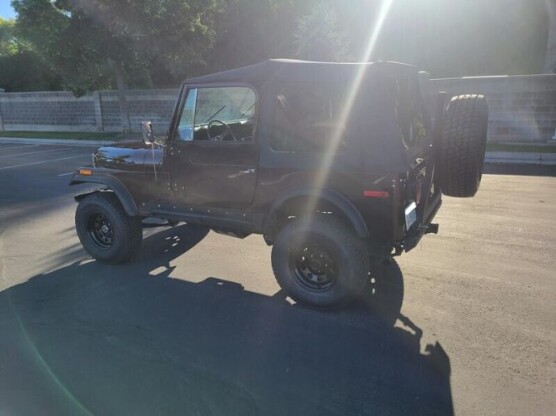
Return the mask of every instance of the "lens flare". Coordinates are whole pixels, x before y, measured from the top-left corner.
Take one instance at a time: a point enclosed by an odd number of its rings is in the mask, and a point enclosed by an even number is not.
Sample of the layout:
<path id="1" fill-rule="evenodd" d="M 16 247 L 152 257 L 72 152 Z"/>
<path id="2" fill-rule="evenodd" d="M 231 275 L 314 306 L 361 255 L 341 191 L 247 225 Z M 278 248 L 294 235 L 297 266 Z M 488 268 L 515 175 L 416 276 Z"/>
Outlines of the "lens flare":
<path id="1" fill-rule="evenodd" d="M 324 152 L 323 159 L 319 167 L 319 174 L 315 182 L 314 187 L 319 192 L 323 189 L 329 177 L 330 169 L 343 134 L 343 128 L 346 124 L 353 107 L 367 68 L 367 65 L 360 65 L 356 72 L 353 80 L 348 92 L 343 110 L 340 115 L 339 121 L 333 135 L 326 152 Z M 394 0 L 383 0 L 373 25 L 368 44 L 364 52 L 360 61 L 361 63 L 369 62 L 371 59 L 384 24 L 388 16 Z M 315 196 L 310 202 L 307 212 L 314 212 L 317 207 L 318 196 Z"/>
<path id="2" fill-rule="evenodd" d="M 73 404 L 78 412 L 75 413 L 89 416 L 93 415 L 72 393 L 64 384 L 47 362 L 33 341 L 16 308 L 10 296 L 8 298 L 8 302 L 12 313 L 15 318 L 24 342 L 24 346 L 28 348 L 28 353 L 35 362 L 37 366 L 59 390 L 69 403 Z"/>

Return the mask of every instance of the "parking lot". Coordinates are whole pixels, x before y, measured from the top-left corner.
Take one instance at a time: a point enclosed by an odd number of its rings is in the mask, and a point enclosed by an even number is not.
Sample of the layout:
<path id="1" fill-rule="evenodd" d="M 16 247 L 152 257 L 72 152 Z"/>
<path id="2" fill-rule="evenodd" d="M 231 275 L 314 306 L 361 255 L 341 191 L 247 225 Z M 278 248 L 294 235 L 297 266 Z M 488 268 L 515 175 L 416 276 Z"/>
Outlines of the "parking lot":
<path id="1" fill-rule="evenodd" d="M 131 265 L 109 266 L 93 262 L 82 249 L 73 229 L 76 189 L 67 186 L 72 171 L 88 162 L 95 147 L 22 144 L 0 144 L 0 415 L 48 414 L 67 415 L 83 414 L 362 415 L 450 415 L 550 415 L 556 407 L 556 178 L 552 169 L 489 167 L 478 195 L 472 199 L 446 198 L 437 218 L 441 233 L 426 237 L 416 249 L 382 270 L 383 278 L 354 305 L 342 311 L 321 312 L 294 305 L 279 290 L 270 267 L 270 250 L 258 235 L 239 240 L 211 233 L 206 236 L 192 233 L 186 225 L 146 231 L 141 257 Z"/>

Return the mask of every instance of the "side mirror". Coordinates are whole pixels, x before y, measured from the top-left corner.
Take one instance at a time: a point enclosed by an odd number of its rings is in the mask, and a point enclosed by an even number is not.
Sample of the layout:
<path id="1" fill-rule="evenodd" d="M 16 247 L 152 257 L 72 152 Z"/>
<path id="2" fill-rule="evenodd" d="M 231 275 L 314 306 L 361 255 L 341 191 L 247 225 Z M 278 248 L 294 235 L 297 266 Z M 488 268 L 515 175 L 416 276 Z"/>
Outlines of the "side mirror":
<path id="1" fill-rule="evenodd" d="M 145 144 L 150 145 L 154 144 L 155 140 L 155 137 L 153 132 L 152 123 L 149 121 L 141 123 L 142 137 Z"/>

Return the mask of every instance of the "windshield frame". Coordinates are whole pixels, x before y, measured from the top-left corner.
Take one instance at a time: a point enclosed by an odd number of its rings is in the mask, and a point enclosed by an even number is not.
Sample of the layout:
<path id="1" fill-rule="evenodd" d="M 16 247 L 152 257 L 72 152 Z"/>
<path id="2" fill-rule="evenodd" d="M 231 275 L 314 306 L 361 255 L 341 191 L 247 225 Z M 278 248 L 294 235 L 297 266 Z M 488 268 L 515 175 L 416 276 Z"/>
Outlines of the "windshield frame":
<path id="1" fill-rule="evenodd" d="M 258 142 L 257 131 L 258 120 L 260 115 L 261 101 L 261 97 L 256 87 L 250 83 L 242 82 L 212 82 L 208 83 L 183 83 L 178 99 L 171 125 L 168 137 L 168 141 L 177 144 L 197 143 L 195 140 L 187 141 L 179 140 L 179 125 L 187 98 L 189 91 L 193 89 L 210 88 L 242 87 L 251 89 L 255 95 L 255 106 L 253 114 L 253 140 L 250 142 L 243 142 L 239 143 L 231 142 L 226 142 L 226 144 L 254 144 Z M 209 142 L 207 144 L 218 144 Z"/>

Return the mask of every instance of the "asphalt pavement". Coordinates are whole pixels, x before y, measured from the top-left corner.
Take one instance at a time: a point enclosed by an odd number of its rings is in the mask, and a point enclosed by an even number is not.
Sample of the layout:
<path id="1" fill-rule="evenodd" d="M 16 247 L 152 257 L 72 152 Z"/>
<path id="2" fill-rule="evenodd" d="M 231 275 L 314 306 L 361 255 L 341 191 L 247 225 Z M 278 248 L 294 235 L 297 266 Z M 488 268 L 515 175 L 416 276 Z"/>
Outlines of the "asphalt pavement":
<path id="1" fill-rule="evenodd" d="M 92 261 L 82 249 L 74 231 L 75 194 L 80 188 L 67 187 L 72 171 L 89 162 L 93 148 L 58 145 L 2 144 L 0 148 L 0 415 L 154 415 L 552 415 L 556 406 L 556 259 L 556 179 L 552 169 L 489 167 L 478 195 L 472 199 L 446 198 L 437 218 L 441 228 L 438 236 L 426 236 L 419 246 L 380 271 L 378 280 L 350 308 L 333 312 L 316 311 L 294 304 L 279 291 L 270 266 L 270 250 L 258 235 L 239 240 L 211 233 L 205 235 L 185 226 L 145 230 L 142 253 L 134 263 L 111 267 Z"/>

